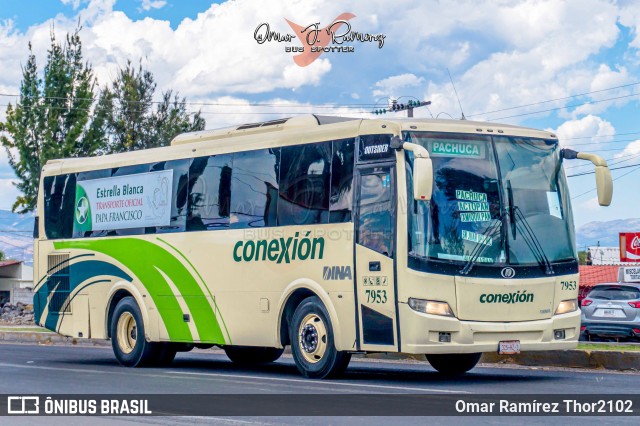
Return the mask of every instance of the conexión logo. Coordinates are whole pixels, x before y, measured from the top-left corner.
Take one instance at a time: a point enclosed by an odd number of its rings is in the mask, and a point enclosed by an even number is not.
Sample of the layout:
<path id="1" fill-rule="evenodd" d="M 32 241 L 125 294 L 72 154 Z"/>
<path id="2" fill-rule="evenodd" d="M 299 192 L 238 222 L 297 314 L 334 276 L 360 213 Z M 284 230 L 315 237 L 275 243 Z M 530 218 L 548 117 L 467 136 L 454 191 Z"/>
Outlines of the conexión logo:
<path id="1" fill-rule="evenodd" d="M 259 24 L 254 32 L 254 38 L 259 45 L 267 42 L 292 43 L 295 38 L 300 40 L 301 46 L 289 45 L 285 46 L 285 53 L 298 53 L 293 58 L 294 62 L 301 67 L 308 66 L 324 53 L 355 53 L 355 46 L 345 44 L 358 42 L 363 43 L 377 43 L 379 49 L 383 48 L 386 36 L 382 33 L 376 34 L 354 31 L 348 21 L 357 16 L 349 12 L 340 14 L 330 24 L 321 29 L 319 22 L 304 26 L 295 23 L 285 18 L 293 33 L 283 33 L 272 31 L 269 23 L 265 22 Z"/>

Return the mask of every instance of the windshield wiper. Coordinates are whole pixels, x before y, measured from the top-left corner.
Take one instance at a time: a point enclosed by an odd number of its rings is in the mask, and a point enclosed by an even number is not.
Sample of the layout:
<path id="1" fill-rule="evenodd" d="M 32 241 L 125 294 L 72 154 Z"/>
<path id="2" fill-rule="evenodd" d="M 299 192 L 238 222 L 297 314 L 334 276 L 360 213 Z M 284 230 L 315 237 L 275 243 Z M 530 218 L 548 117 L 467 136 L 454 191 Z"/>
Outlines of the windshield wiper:
<path id="1" fill-rule="evenodd" d="M 463 268 L 458 272 L 462 275 L 467 275 L 475 264 L 477 260 L 486 250 L 490 245 L 485 244 L 478 242 L 471 253 L 467 262 Z M 481 240 L 486 242 L 487 239 L 492 239 L 501 229 L 502 222 L 502 218 L 500 218 L 491 226 L 487 228 L 483 234 Z"/>
<path id="2" fill-rule="evenodd" d="M 513 192 L 510 180 L 507 180 L 507 187 L 509 206 L 509 212 L 512 232 L 514 241 L 516 240 L 516 229 L 519 224 L 521 227 L 522 237 L 528 248 L 530 249 L 539 265 L 544 268 L 545 274 L 552 275 L 554 272 L 553 268 L 539 240 L 528 222 L 518 206 L 515 205 L 513 199 Z"/>
<path id="3" fill-rule="evenodd" d="M 510 225 L 513 239 L 516 240 L 516 227 L 515 212 L 512 187 L 509 179 L 507 182 L 507 191 L 508 195 L 509 211 Z"/>

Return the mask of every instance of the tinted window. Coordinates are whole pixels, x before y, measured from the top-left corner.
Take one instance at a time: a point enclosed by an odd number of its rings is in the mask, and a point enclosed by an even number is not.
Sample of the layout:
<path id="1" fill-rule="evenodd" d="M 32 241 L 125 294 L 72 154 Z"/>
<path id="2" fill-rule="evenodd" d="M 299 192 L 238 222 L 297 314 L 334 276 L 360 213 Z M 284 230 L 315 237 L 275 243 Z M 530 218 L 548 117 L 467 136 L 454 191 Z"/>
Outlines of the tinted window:
<path id="1" fill-rule="evenodd" d="M 331 174 L 331 154 L 332 146 L 331 142 L 286 147 L 281 149 L 282 154 L 280 182 L 280 194 L 278 202 L 278 225 L 286 225 L 315 224 L 328 222 L 330 178 Z"/>
<path id="2" fill-rule="evenodd" d="M 44 193 L 45 227 L 45 232 L 48 239 L 67 238 L 71 238 L 73 231 L 73 215 L 74 213 L 76 174 L 47 177 L 44 178 Z"/>
<path id="3" fill-rule="evenodd" d="M 187 229 L 193 231 L 229 227 L 229 218 L 231 183 L 231 155 L 220 155 L 218 156 L 204 157 L 193 159 L 189 171 L 188 200 L 189 205 Z"/>
<path id="4" fill-rule="evenodd" d="M 613 287 L 607 287 L 595 288 L 589 293 L 587 297 L 591 299 L 602 300 L 631 300 L 640 299 L 640 291 L 636 288 L 628 286 L 617 286 Z"/>
<path id="5" fill-rule="evenodd" d="M 360 186 L 360 210 L 358 220 L 358 243 L 373 250 L 388 256 L 393 256 L 393 230 L 394 232 L 392 185 L 390 172 L 388 168 L 383 169 L 378 168 L 369 173 L 361 175 Z"/>
<path id="6" fill-rule="evenodd" d="M 347 139 L 343 140 L 333 141 L 333 149 L 331 169 L 330 215 L 330 223 L 347 222 L 351 220 L 352 210 L 352 198 L 353 200 L 352 188 L 354 161 L 354 147 L 355 143 L 354 139 Z"/>
<path id="7" fill-rule="evenodd" d="M 277 209 L 279 150 L 266 149 L 254 151 L 235 153 L 233 157 L 233 169 L 231 177 L 231 193 L 230 226 L 236 228 L 275 226 Z"/>
<path id="8" fill-rule="evenodd" d="M 186 227 L 187 209 L 187 195 L 189 166 L 190 160 L 182 159 L 184 160 L 175 160 L 153 164 L 149 171 L 173 170 L 173 177 L 172 188 L 170 188 L 171 200 L 171 213 L 169 226 L 160 226 L 156 228 L 146 228 L 146 233 L 151 233 L 156 232 L 160 233 L 185 231 Z"/>
<path id="9" fill-rule="evenodd" d="M 428 202 L 414 201 L 412 182 L 414 157 L 412 152 L 406 151 L 408 204 L 409 210 L 408 222 L 409 254 L 413 256 L 422 257 L 426 256 L 445 261 L 466 261 L 473 252 L 477 254 L 476 262 L 483 263 L 505 262 L 504 245 L 501 236 L 502 224 L 500 210 L 500 197 L 495 160 L 489 138 L 473 135 L 411 133 L 411 141 L 424 147 L 431 153 L 434 179 L 432 199 Z M 473 148 L 468 155 L 460 150 L 459 146 Z"/>

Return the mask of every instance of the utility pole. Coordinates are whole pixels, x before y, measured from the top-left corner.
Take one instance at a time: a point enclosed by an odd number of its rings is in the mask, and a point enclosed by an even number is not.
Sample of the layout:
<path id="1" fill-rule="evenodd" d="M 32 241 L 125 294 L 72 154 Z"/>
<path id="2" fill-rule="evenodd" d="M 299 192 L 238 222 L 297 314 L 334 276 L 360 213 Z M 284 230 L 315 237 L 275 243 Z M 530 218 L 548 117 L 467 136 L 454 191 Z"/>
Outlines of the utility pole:
<path id="1" fill-rule="evenodd" d="M 413 112 L 415 108 L 431 105 L 431 101 L 417 101 L 410 100 L 406 103 L 398 103 L 398 100 L 391 99 L 391 106 L 388 108 L 377 110 L 370 112 L 376 115 L 386 114 L 388 112 L 397 112 L 407 110 L 407 118 L 413 118 Z"/>

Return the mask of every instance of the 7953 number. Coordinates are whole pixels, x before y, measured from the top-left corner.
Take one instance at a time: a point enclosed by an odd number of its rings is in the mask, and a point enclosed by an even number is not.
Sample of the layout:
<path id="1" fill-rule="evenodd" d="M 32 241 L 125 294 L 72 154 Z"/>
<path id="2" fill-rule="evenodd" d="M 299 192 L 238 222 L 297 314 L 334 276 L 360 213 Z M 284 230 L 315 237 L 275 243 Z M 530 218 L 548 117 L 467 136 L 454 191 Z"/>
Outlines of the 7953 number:
<path id="1" fill-rule="evenodd" d="M 365 293 L 367 297 L 367 303 L 386 303 L 387 301 L 387 295 L 386 290 L 382 290 L 378 289 L 379 290 L 366 290 Z"/>

